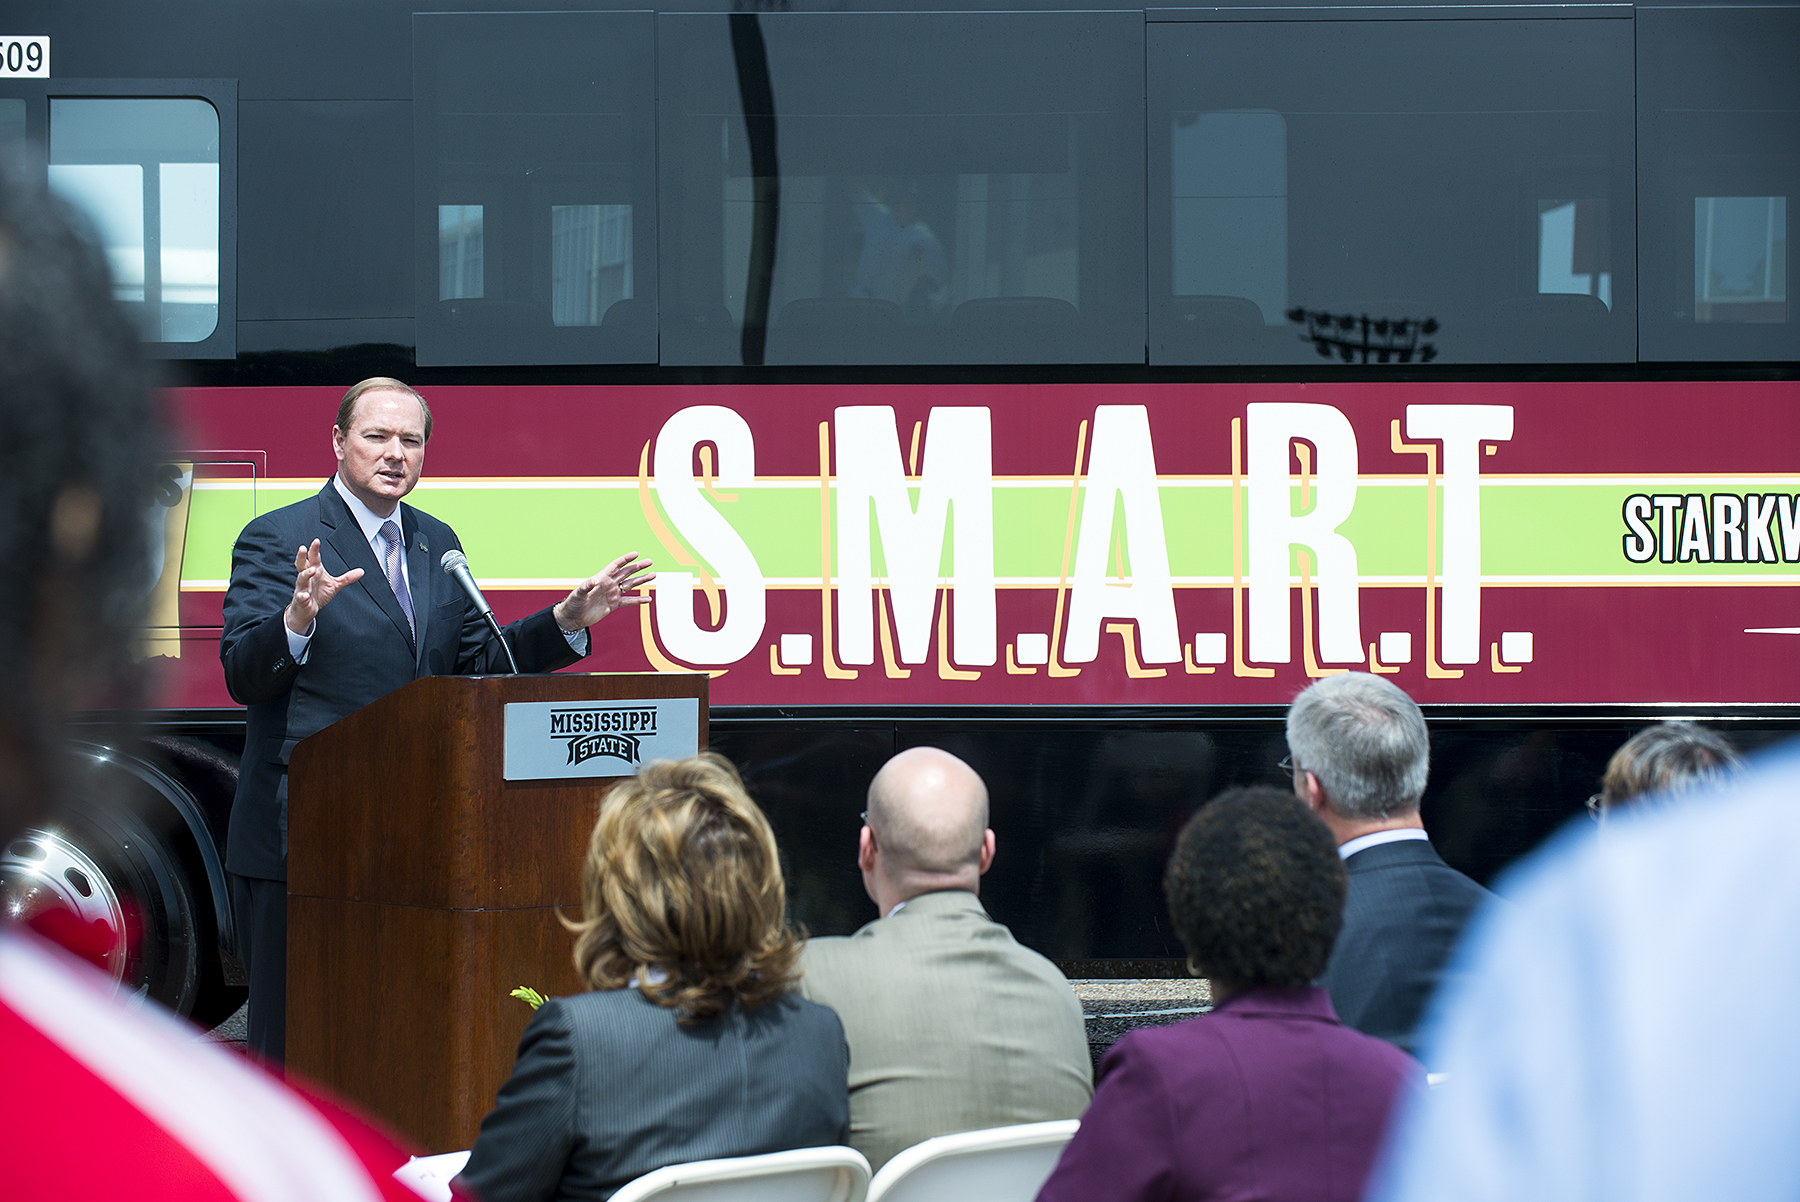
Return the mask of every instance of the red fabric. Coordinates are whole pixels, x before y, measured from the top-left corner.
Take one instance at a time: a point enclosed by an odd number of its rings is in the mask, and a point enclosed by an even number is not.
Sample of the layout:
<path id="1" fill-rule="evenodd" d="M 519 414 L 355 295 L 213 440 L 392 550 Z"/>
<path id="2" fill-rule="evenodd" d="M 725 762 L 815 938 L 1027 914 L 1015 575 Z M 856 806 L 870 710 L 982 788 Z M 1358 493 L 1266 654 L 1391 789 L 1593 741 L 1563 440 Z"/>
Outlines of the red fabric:
<path id="1" fill-rule="evenodd" d="M 337 1131 L 381 1185 L 383 1197 L 391 1202 L 419 1202 L 419 1196 L 392 1178 L 393 1172 L 417 1154 L 407 1150 L 397 1137 L 333 1099 L 319 1086 L 300 1078 L 288 1078 L 286 1085 L 303 1096 Z"/>
<path id="2" fill-rule="evenodd" d="M 16 1102 L 0 1121 L 0 1194 L 9 1199 L 112 1202 L 240 1202 L 239 1196 L 181 1142 L 4 1001 L 0 999 L 0 1064 L 5 1064 Z M 289 1084 L 340 1135 L 386 1202 L 418 1202 L 418 1195 L 392 1179 L 392 1172 L 409 1158 L 400 1142 L 316 1089 Z M 262 1068 L 224 1048 L 216 1053 L 237 1059 L 245 1072 L 267 1075 Z M 14 928 L 10 937 L 32 940 Z"/>
<path id="3" fill-rule="evenodd" d="M 7 1196 L 20 1199 L 94 1200 L 156 1202 L 235 1202 L 235 1195 L 177 1141 L 4 1004 L 0 1002 L 0 1063 L 5 1063 L 16 1101 L 0 1130 L 0 1145 L 9 1149 L 3 1169 Z"/>

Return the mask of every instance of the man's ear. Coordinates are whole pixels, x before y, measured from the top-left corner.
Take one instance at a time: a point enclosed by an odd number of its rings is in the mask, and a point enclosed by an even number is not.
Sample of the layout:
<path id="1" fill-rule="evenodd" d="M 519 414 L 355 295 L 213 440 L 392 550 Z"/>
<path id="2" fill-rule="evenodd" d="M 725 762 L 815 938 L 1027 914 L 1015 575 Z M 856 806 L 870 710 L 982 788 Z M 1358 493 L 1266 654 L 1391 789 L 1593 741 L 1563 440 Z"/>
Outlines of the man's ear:
<path id="1" fill-rule="evenodd" d="M 996 847 L 995 833 L 990 829 L 986 829 L 984 833 L 982 847 L 978 863 L 978 873 L 984 875 L 989 871 L 994 858 Z"/>
<path id="2" fill-rule="evenodd" d="M 859 837 L 859 845 L 857 862 L 860 870 L 865 873 L 872 873 L 877 849 L 873 833 L 869 827 L 865 825 L 861 829 Z"/>
<path id="3" fill-rule="evenodd" d="M 1300 777 L 1296 793 L 1307 806 L 1316 813 L 1323 815 L 1327 808 L 1327 797 L 1316 776 L 1310 771 L 1303 771 Z"/>

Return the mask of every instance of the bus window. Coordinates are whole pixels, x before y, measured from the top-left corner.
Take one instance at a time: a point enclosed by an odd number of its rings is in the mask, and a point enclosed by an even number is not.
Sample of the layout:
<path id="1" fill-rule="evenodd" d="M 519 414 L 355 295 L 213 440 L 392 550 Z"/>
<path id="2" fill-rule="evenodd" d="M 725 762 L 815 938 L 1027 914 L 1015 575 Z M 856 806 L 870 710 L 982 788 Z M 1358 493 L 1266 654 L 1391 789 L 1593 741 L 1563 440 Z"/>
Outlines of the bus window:
<path id="1" fill-rule="evenodd" d="M 640 363 L 656 361 L 655 287 L 654 169 L 654 28 L 648 12 L 427 14 L 415 15 L 414 94 L 417 147 L 417 362 L 422 365 Z"/>
<path id="2" fill-rule="evenodd" d="M 1695 322 L 1785 323 L 1786 317 L 1786 197 L 1713 197 L 1696 197 L 1694 204 L 1695 231 L 1694 246 L 1695 281 L 1693 314 Z"/>
<path id="3" fill-rule="evenodd" d="M 778 14 L 752 16 L 668 15 L 661 18 L 663 260 L 662 354 L 665 364 L 745 363 L 745 323 L 757 328 L 749 354 L 769 363 L 1142 362 L 1142 19 L 1137 13 Z"/>
<path id="4" fill-rule="evenodd" d="M 597 326 L 614 303 L 633 298 L 632 205 L 557 205 L 552 207 L 552 319 L 557 326 Z"/>
<path id="5" fill-rule="evenodd" d="M 439 205 L 439 276 L 438 299 L 444 300 L 481 298 L 484 294 L 482 269 L 483 259 L 482 205 Z"/>
<path id="6" fill-rule="evenodd" d="M 1151 363 L 1311 363 L 1335 349 L 1304 336 L 1318 330 L 1432 321 L 1431 356 L 1439 362 L 1629 362 L 1634 356 L 1632 26 L 1624 19 L 1377 19 L 1377 10 L 1333 9 L 1268 19 L 1240 10 L 1157 11 L 1147 28 L 1150 127 L 1172 132 L 1149 140 L 1150 351 Z"/>
<path id="7" fill-rule="evenodd" d="M 1800 10 L 1790 8 L 1640 9 L 1638 16 L 1642 242 L 1645 300 L 1641 322 L 1640 357 L 1646 360 L 1790 361 L 1800 357 L 1800 322 L 1793 321 L 1787 301 L 1787 205 L 1800 190 L 1800 73 L 1795 72 L 1795 49 L 1800 46 Z"/>
<path id="8" fill-rule="evenodd" d="M 1539 200 L 1538 293 L 1545 295 L 1582 295 L 1594 297 L 1608 310 L 1612 308 L 1609 234 L 1605 199 L 1580 200 Z"/>
<path id="9" fill-rule="evenodd" d="M 1195 307 L 1222 314 L 1230 307 L 1268 326 L 1286 322 L 1288 271 L 1287 143 L 1285 119 L 1278 112 L 1176 113 L 1171 121 L 1172 229 L 1171 265 L 1174 293 Z"/>
<path id="10" fill-rule="evenodd" d="M 50 187 L 86 214 L 103 247 L 113 275 L 115 296 L 137 314 L 145 339 L 156 342 L 191 343 L 208 339 L 219 325 L 220 129 L 218 113 L 211 104 L 198 98 L 53 98 L 50 102 Z"/>

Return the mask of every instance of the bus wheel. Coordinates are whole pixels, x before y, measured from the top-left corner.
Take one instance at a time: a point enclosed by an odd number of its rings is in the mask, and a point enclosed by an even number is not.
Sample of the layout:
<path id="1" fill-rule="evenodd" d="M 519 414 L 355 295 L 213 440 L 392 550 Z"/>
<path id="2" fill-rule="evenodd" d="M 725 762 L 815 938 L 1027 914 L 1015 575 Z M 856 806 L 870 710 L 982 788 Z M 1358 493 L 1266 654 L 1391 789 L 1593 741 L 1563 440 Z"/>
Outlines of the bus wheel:
<path id="1" fill-rule="evenodd" d="M 193 1010 L 200 989 L 201 969 L 194 891 L 179 856 L 158 833 L 132 812 L 108 814 L 70 813 L 43 828 L 27 829 L 0 847 L 0 909 L 83 957 L 110 976 L 124 995 L 151 999 L 184 1016 Z"/>

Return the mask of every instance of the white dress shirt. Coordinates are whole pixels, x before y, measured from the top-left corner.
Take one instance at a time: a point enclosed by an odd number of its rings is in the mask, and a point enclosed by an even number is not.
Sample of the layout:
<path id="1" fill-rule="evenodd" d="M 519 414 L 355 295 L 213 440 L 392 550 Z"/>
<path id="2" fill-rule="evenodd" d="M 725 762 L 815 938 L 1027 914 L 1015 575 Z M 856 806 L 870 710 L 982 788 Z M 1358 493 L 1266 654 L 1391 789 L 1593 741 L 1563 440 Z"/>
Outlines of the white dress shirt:
<path id="1" fill-rule="evenodd" d="M 364 535 L 378 564 L 385 564 L 388 543 L 381 533 L 381 527 L 390 520 L 400 527 L 401 523 L 397 502 L 393 513 L 385 517 L 376 514 L 346 487 L 341 477 L 334 473 L 331 481 L 338 494 L 345 502 Z M 296 663 L 305 663 L 311 639 L 316 630 L 316 619 L 303 634 L 297 634 L 287 627 L 287 639 L 290 651 Z M 589 643 L 589 632 L 584 628 L 573 632 L 562 630 L 564 638 L 578 655 L 586 655 Z M 410 596 L 414 592 L 404 546 L 400 558 L 400 568 Z"/>
<path id="2" fill-rule="evenodd" d="M 1427 832 L 1421 828 L 1410 827 L 1373 832 L 1354 838 L 1339 846 L 1338 851 L 1341 859 L 1346 860 L 1356 853 L 1368 848 L 1399 841 L 1418 840 L 1429 841 Z"/>

